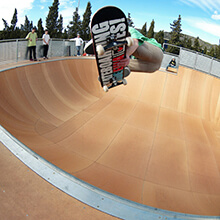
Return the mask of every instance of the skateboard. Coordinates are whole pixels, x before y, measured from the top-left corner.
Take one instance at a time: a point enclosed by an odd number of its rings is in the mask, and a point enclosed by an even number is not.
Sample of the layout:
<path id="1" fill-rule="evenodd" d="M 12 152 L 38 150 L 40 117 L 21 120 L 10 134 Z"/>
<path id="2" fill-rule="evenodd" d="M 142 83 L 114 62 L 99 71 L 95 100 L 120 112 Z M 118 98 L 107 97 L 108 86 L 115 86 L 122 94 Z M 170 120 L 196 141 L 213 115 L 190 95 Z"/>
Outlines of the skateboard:
<path id="1" fill-rule="evenodd" d="M 132 46 L 133 42 L 132 38 L 128 37 L 128 28 L 127 19 L 125 15 L 122 10 L 116 7 L 112 6 L 105 6 L 97 11 L 94 15 L 91 22 L 91 31 L 93 47 L 93 51 L 95 55 L 99 74 L 99 80 L 104 91 L 107 92 L 111 88 L 121 84 L 127 85 L 126 79 L 124 79 L 124 67 L 118 67 L 117 63 L 126 56 L 126 50 L 127 46 Z M 92 52 L 91 45 L 90 48 L 87 44 L 87 51 Z"/>

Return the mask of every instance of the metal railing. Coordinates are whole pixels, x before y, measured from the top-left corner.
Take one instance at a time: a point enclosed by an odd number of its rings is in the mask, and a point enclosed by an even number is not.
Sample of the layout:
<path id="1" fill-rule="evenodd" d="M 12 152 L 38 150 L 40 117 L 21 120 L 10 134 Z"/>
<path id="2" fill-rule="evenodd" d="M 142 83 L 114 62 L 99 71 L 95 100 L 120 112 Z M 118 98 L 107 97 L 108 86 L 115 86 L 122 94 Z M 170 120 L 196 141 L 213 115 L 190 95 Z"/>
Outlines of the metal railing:
<path id="1" fill-rule="evenodd" d="M 214 76 L 220 78 L 220 60 L 214 58 L 203 54 L 180 47 L 178 47 L 180 50 L 179 55 L 173 54 L 165 52 L 161 67 L 165 68 L 173 57 L 175 57 L 177 62 L 177 67 L 180 65 L 184 66 L 206 73 Z M 23 39 L 14 39 L 10 40 L 0 40 L 0 65 L 12 63 L 22 61 L 28 59 L 28 55 L 27 40 Z M 58 57 L 73 56 L 77 54 L 75 43 L 76 42 L 68 40 L 60 39 L 51 39 L 48 52 L 48 57 Z M 43 57 L 43 44 L 42 39 L 38 39 L 36 47 L 36 53 L 38 58 Z M 81 48 L 81 54 L 83 54 L 83 49 L 85 41 Z M 164 44 L 165 47 L 167 45 L 176 47 L 178 46 L 168 44 Z"/>
<path id="2" fill-rule="evenodd" d="M 172 58 L 175 58 L 177 63 L 177 68 L 179 65 L 183 66 L 200 71 L 213 76 L 220 78 L 220 60 L 214 58 L 210 56 L 194 51 L 182 47 L 178 47 L 179 49 L 180 50 L 179 55 L 173 54 L 167 53 L 169 52 L 164 52 L 164 56 L 161 67 L 166 69 L 166 67 Z M 171 46 L 173 46 L 169 44 L 168 44 L 165 44 Z M 178 46 L 173 45 L 175 47 L 177 47 Z"/>
<path id="3" fill-rule="evenodd" d="M 28 59 L 28 53 L 27 40 L 23 39 L 14 39 L 10 40 L 1 40 L 0 43 L 0 65 L 10 63 L 26 60 Z M 48 52 L 48 56 L 51 57 L 73 56 L 77 54 L 75 43 L 74 41 L 59 39 L 52 39 L 51 38 Z M 42 39 L 38 39 L 36 46 L 36 52 L 37 58 L 39 58 L 43 57 L 43 43 Z M 83 53 L 83 49 L 84 45 L 82 45 L 81 50 L 81 54 Z"/>

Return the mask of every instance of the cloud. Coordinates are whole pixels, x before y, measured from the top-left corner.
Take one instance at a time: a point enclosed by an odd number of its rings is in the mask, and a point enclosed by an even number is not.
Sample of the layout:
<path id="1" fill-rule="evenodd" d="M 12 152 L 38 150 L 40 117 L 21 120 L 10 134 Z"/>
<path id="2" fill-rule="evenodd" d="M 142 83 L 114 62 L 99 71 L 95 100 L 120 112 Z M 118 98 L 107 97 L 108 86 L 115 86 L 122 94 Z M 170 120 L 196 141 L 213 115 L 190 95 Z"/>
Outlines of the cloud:
<path id="1" fill-rule="evenodd" d="M 192 27 L 203 31 L 204 32 L 208 33 L 218 38 L 220 38 L 220 25 L 214 22 L 209 19 L 205 19 L 194 17 L 189 17 L 184 19 L 184 21 L 188 23 L 188 25 Z"/>
<path id="2" fill-rule="evenodd" d="M 209 11 L 213 11 L 220 10 L 220 1 L 218 0 L 180 0 L 180 1 L 189 6 L 196 6 L 202 9 L 203 10 L 208 12 Z"/>
<path id="3" fill-rule="evenodd" d="M 211 15 L 212 19 L 216 20 L 220 20 L 220 13 L 219 15 L 217 11 L 216 10 L 212 16 Z"/>
<path id="4" fill-rule="evenodd" d="M 2 18 L 6 20 L 8 23 L 10 25 L 12 17 L 14 13 L 15 8 L 16 8 L 18 13 L 17 17 L 18 19 L 18 23 L 22 23 L 24 19 L 25 12 L 28 10 L 32 9 L 34 0 L 6 0 L 8 1 L 3 1 L 1 2 L 0 13 L 0 29 L 1 31 L 4 27 L 2 20 Z"/>

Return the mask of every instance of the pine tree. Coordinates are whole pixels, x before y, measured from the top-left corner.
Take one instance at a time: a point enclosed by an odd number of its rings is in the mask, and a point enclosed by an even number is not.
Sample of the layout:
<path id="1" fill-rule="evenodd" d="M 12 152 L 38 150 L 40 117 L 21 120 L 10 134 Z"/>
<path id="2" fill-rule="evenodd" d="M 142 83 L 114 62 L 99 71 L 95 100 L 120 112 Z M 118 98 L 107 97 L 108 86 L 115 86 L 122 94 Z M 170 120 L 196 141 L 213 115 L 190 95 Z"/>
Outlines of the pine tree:
<path id="1" fill-rule="evenodd" d="M 37 25 L 38 33 L 38 37 L 42 38 L 40 37 L 42 37 L 44 33 L 44 29 L 42 23 L 42 19 L 40 18 Z"/>
<path id="2" fill-rule="evenodd" d="M 89 40 L 90 38 L 90 30 L 89 25 L 92 12 L 91 11 L 91 3 L 89 2 L 88 1 L 85 13 L 83 14 L 82 29 L 81 37 L 85 40 Z"/>
<path id="3" fill-rule="evenodd" d="M 201 52 L 201 49 L 199 41 L 199 37 L 197 37 L 194 42 L 194 46 L 193 49 L 198 52 Z"/>
<path id="4" fill-rule="evenodd" d="M 150 27 L 148 31 L 147 36 L 149 38 L 153 38 L 154 36 L 154 27 L 155 23 L 153 19 L 150 26 Z"/>
<path id="5" fill-rule="evenodd" d="M 209 56 L 215 57 L 215 50 L 213 46 L 212 46 L 210 51 L 208 53 Z"/>
<path id="6" fill-rule="evenodd" d="M 7 31 L 9 30 L 9 26 L 6 20 L 2 18 L 2 20 L 4 24 L 4 29 L 2 30 Z"/>
<path id="7" fill-rule="evenodd" d="M 205 46 L 203 53 L 206 54 L 207 54 L 207 47 Z"/>
<path id="8" fill-rule="evenodd" d="M 4 39 L 8 39 L 10 36 L 10 31 L 9 33 L 10 28 L 6 20 L 2 18 L 2 20 L 4 24 L 4 28 L 1 34 L 1 38 Z"/>
<path id="9" fill-rule="evenodd" d="M 58 38 L 62 38 L 63 24 L 63 18 L 61 14 L 58 20 L 57 29 L 58 31 L 57 36 Z"/>
<path id="10" fill-rule="evenodd" d="M 179 15 L 178 20 L 174 20 L 172 24 L 170 24 L 171 32 L 171 38 L 169 42 L 170 44 L 179 46 L 181 45 L 180 36 L 182 31 L 181 26 L 181 15 Z M 167 51 L 171 53 L 179 54 L 177 53 L 179 53 L 179 49 L 171 46 L 169 46 Z"/>
<path id="11" fill-rule="evenodd" d="M 141 32 L 140 30 L 141 34 L 143 34 L 145 36 L 147 36 L 147 22 L 145 22 L 145 23 L 142 27 Z"/>
<path id="12" fill-rule="evenodd" d="M 186 44 L 186 48 L 191 50 L 192 48 L 192 39 L 190 38 L 188 38 Z"/>
<path id="13" fill-rule="evenodd" d="M 134 27 L 134 24 L 131 18 L 131 16 L 129 12 L 128 15 L 127 22 L 129 27 Z"/>
<path id="14" fill-rule="evenodd" d="M 17 9 L 15 8 L 14 14 L 12 19 L 11 22 L 11 28 L 10 26 L 11 31 L 14 31 L 15 30 L 18 19 L 17 18 Z"/>
<path id="15" fill-rule="evenodd" d="M 69 25 L 68 28 L 69 38 L 72 38 L 77 36 L 77 34 L 80 34 L 81 36 L 81 22 L 80 17 L 78 13 L 78 7 L 76 7 L 76 9 L 74 13 L 73 14 L 73 19 L 70 23 L 70 27 Z"/>
<path id="16" fill-rule="evenodd" d="M 155 34 L 155 38 L 159 44 L 160 43 L 162 46 L 164 42 L 164 31 L 159 31 L 159 32 Z"/>
<path id="17" fill-rule="evenodd" d="M 46 27 L 48 31 L 49 32 L 51 37 L 57 37 L 57 26 L 58 12 L 59 0 L 54 0 L 53 4 L 49 8 L 49 12 L 46 19 Z"/>
<path id="18" fill-rule="evenodd" d="M 216 46 L 216 58 L 220 59 L 220 45 L 218 46 Z"/>

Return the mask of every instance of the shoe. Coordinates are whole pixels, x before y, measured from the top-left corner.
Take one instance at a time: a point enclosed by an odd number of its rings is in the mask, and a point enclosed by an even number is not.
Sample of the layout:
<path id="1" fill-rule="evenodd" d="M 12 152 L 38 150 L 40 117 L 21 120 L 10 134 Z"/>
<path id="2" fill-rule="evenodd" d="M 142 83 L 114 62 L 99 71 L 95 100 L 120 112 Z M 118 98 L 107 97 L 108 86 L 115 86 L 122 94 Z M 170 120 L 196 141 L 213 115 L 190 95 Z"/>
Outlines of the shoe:
<path id="1" fill-rule="evenodd" d="M 39 61 L 36 59 L 34 59 L 34 61 Z"/>
<path id="2" fill-rule="evenodd" d="M 130 71 L 131 72 L 128 66 L 127 65 L 124 69 L 124 78 L 130 75 Z"/>
<path id="3" fill-rule="evenodd" d="M 30 59 L 30 61 L 33 61 L 33 59 Z"/>

